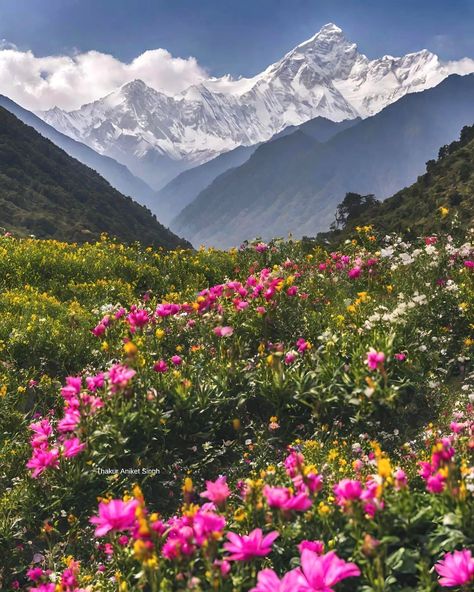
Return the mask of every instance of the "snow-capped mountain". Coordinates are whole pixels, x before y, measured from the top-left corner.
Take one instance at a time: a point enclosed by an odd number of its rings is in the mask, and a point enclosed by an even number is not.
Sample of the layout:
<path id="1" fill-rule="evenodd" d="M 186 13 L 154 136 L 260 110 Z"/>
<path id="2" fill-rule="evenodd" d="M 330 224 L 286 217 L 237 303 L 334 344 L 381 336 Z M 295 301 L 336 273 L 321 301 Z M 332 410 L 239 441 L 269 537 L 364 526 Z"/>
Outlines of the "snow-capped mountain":
<path id="1" fill-rule="evenodd" d="M 465 59 L 458 62 L 442 63 L 436 55 L 426 50 L 399 57 L 386 56 L 372 61 L 358 51 L 357 45 L 348 41 L 340 28 L 329 23 L 310 39 L 299 45 L 277 62 L 253 78 L 232 79 L 228 76 L 210 79 L 190 87 L 176 96 L 169 96 L 150 87 L 140 80 L 130 82 L 103 98 L 70 112 L 55 108 L 39 114 L 42 118 L 62 132 L 123 163 L 153 186 L 158 187 L 183 170 L 206 161 L 239 145 L 250 145 L 267 140 L 287 126 L 300 124 L 319 115 L 334 121 L 373 115 L 406 94 L 431 88 L 453 73 L 465 74 L 474 71 L 474 60 Z"/>

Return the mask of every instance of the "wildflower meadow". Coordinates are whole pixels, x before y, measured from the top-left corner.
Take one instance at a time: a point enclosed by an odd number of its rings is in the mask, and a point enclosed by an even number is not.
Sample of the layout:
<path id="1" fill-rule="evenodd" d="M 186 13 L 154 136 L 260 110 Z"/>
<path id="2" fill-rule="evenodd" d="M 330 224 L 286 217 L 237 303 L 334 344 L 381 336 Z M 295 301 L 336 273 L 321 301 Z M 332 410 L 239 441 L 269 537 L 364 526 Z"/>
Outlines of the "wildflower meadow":
<path id="1" fill-rule="evenodd" d="M 3 236 L 0 242 L 0 589 L 36 592 L 162 591 L 347 592 L 474 591 L 474 249 L 471 232 L 455 231 L 407 241 L 366 226 L 336 247 L 305 240 L 253 242 L 227 252 L 210 249 L 165 251 L 103 240 L 82 245 Z"/>

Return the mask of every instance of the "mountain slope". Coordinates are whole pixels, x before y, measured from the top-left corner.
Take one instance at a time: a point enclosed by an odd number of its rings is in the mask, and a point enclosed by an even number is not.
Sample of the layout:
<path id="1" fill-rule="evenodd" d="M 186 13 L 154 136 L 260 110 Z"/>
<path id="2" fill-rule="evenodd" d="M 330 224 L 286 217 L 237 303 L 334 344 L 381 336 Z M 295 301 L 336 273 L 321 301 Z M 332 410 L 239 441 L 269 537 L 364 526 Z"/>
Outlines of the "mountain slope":
<path id="1" fill-rule="evenodd" d="M 169 96 L 150 87 L 140 80 L 130 82 L 101 99 L 70 112 L 55 108 L 40 115 L 57 129 L 128 166 L 133 173 L 143 178 L 154 188 L 161 187 L 181 171 L 209 160 L 240 145 L 253 145 L 266 141 L 289 125 L 295 126 L 319 116 L 336 121 L 370 116 L 407 94 L 431 88 L 453 73 L 474 72 L 474 61 L 465 59 L 459 62 L 442 63 L 434 53 L 424 50 L 401 57 L 384 56 L 372 61 L 358 51 L 356 44 L 347 40 L 339 27 L 328 23 L 315 35 L 289 52 L 280 60 L 252 78 L 233 79 L 229 77 L 211 79 L 190 87 L 176 96 Z"/>
<path id="2" fill-rule="evenodd" d="M 458 222 L 463 229 L 470 228 L 474 222 L 474 125 L 463 127 L 459 140 L 445 146 L 440 150 L 438 159 L 429 161 L 426 173 L 420 176 L 412 186 L 403 189 L 381 203 L 369 208 L 360 216 L 352 221 L 349 227 L 340 232 L 331 233 L 328 238 L 338 240 L 346 237 L 355 226 L 371 224 L 380 232 L 397 232 L 412 237 L 445 231 L 449 232 L 453 218 L 457 217 Z M 440 214 L 440 207 L 449 210 L 444 217 Z"/>
<path id="3" fill-rule="evenodd" d="M 99 154 L 86 145 L 73 139 L 66 135 L 61 133 L 31 112 L 25 109 L 7 97 L 0 95 L 0 105 L 12 113 L 25 124 L 32 127 L 43 136 L 51 141 L 71 156 L 97 172 L 102 176 L 114 187 L 124 195 L 128 195 L 140 203 L 150 208 L 157 207 L 155 193 L 143 180 L 135 176 L 124 166 L 109 157 Z"/>
<path id="4" fill-rule="evenodd" d="M 71 157 L 32 128 L 23 123 L 7 110 L 0 106 L 0 225 L 6 229 L 21 234 L 33 234 L 41 238 L 52 238 L 71 241 L 84 241 L 98 238 L 103 231 L 125 242 L 140 241 L 144 243 L 171 248 L 186 244 L 159 223 L 149 211 L 118 192 L 96 172 Z"/>
<path id="5" fill-rule="evenodd" d="M 228 170 L 239 166 L 248 160 L 260 144 L 252 146 L 240 146 L 228 152 L 222 154 L 203 164 L 183 172 L 174 179 L 158 192 L 156 196 L 156 201 L 160 209 L 160 219 L 166 224 L 170 223 L 180 212 L 185 207 L 194 200 L 201 191 L 211 184 L 213 180 Z M 289 126 L 273 138 L 269 142 L 292 133 L 298 129 L 305 132 L 305 134 L 321 142 L 325 142 L 337 133 L 355 125 L 360 119 L 345 120 L 337 123 L 321 117 L 317 117 L 297 127 Z"/>
<path id="6" fill-rule="evenodd" d="M 439 146 L 454 139 L 460 129 L 474 119 L 474 75 L 464 76 L 452 76 L 433 89 L 409 95 L 375 115 L 340 133 L 324 144 L 319 144 L 300 131 L 260 147 L 245 164 L 219 177 L 190 204 L 172 223 L 172 229 L 184 235 L 195 244 L 210 244 L 218 246 L 238 245 L 245 238 L 283 236 L 291 232 L 298 236 L 314 234 L 327 228 L 333 219 L 335 208 L 347 191 L 376 194 L 380 198 L 385 198 L 414 181 L 427 160 L 436 154 Z"/>

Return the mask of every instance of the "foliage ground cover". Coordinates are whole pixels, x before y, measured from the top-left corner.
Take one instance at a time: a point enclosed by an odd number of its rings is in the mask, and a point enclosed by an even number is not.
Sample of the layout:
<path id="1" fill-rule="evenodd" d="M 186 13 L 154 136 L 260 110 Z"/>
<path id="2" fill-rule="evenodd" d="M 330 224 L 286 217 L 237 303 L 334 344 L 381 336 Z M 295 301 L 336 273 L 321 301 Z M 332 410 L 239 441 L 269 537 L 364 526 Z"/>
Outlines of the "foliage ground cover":
<path id="1" fill-rule="evenodd" d="M 368 225 L 334 251 L 300 241 L 255 242 L 227 252 L 211 250 L 166 252 L 104 241 L 82 245 L 1 237 L 0 394 L 0 588 L 49 592 L 133 590 L 382 591 L 473 589 L 474 563 L 471 552 L 474 541 L 474 375 L 472 369 L 474 313 L 474 252 L 469 231 L 425 237 L 407 243 L 397 236 L 379 236 Z"/>

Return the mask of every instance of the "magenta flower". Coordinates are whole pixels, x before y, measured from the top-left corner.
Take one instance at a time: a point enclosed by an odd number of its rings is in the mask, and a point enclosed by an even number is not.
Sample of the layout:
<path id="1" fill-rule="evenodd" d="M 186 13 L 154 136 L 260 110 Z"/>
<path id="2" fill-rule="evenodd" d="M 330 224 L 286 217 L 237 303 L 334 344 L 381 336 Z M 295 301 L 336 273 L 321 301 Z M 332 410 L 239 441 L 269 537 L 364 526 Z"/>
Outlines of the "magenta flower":
<path id="1" fill-rule="evenodd" d="M 347 479 L 342 479 L 339 483 L 334 486 L 334 493 L 336 494 L 338 503 L 343 504 L 346 502 L 360 499 L 363 492 L 363 487 L 360 481 Z"/>
<path id="2" fill-rule="evenodd" d="M 306 511 L 311 507 L 312 501 L 304 491 L 293 496 L 288 488 L 280 487 L 273 487 L 266 485 L 263 490 L 263 493 L 267 500 L 268 505 L 273 508 L 277 508 L 283 511 Z"/>
<path id="3" fill-rule="evenodd" d="M 464 549 L 450 553 L 446 553 L 441 561 L 435 564 L 435 569 L 440 576 L 442 576 L 439 580 L 439 584 L 444 587 L 466 586 L 467 584 L 474 583 L 474 559 L 470 550 Z"/>
<path id="4" fill-rule="evenodd" d="M 437 473 L 428 477 L 426 481 L 426 486 L 427 490 L 431 493 L 437 494 L 441 493 L 444 489 L 445 485 L 445 479 L 443 475 L 439 473 Z"/>
<path id="5" fill-rule="evenodd" d="M 28 469 L 33 469 L 32 476 L 33 478 L 37 478 L 46 468 L 58 468 L 58 463 L 59 451 L 56 447 L 49 450 L 40 448 L 35 448 L 33 451 L 33 455 L 26 465 Z"/>
<path id="6" fill-rule="evenodd" d="M 371 349 L 367 352 L 366 363 L 371 371 L 374 371 L 380 368 L 383 364 L 385 360 L 385 354 L 382 352 L 378 352 L 373 348 L 369 348 Z"/>
<path id="7" fill-rule="evenodd" d="M 123 530 L 128 530 L 134 527 L 135 523 L 135 511 L 138 505 L 138 501 L 134 499 L 127 502 L 118 499 L 114 499 L 108 502 L 100 502 L 98 516 L 90 517 L 90 522 L 96 525 L 95 536 L 98 537 L 103 536 L 112 530 L 122 531 Z"/>
<path id="8" fill-rule="evenodd" d="M 280 534 L 276 531 L 272 531 L 264 537 L 261 529 L 257 528 L 247 535 L 241 536 L 233 532 L 227 532 L 228 542 L 224 544 L 224 548 L 232 554 L 225 559 L 236 561 L 246 561 L 258 557 L 268 555 L 271 551 L 271 546 L 275 540 Z"/>
<path id="9" fill-rule="evenodd" d="M 34 448 L 46 446 L 49 438 L 52 434 L 52 427 L 50 423 L 47 419 L 44 419 L 39 422 L 30 424 L 28 428 L 34 432 L 30 443 Z"/>
<path id="10" fill-rule="evenodd" d="M 320 556 L 310 550 L 304 549 L 301 554 L 301 565 L 300 572 L 304 577 L 304 583 L 297 588 L 298 592 L 333 592 L 332 586 L 347 578 L 360 576 L 360 570 L 356 564 L 347 562 L 338 557 L 334 551 L 328 553 Z"/>
<path id="11" fill-rule="evenodd" d="M 136 373 L 136 371 L 120 364 L 114 364 L 110 369 L 108 373 L 108 377 L 112 385 L 113 392 L 115 392 L 119 389 L 123 389 L 127 387 L 129 383 Z"/>
<path id="12" fill-rule="evenodd" d="M 84 450 L 86 446 L 86 443 L 82 443 L 79 438 L 75 437 L 63 442 L 64 450 L 62 455 L 66 458 L 71 458 L 76 456 Z"/>
<path id="13" fill-rule="evenodd" d="M 358 278 L 361 274 L 362 270 L 361 267 L 357 266 L 349 270 L 348 275 L 348 276 L 350 279 L 354 279 Z"/>
<path id="14" fill-rule="evenodd" d="M 227 484 L 226 478 L 225 476 L 221 476 L 213 482 L 211 481 L 206 481 L 206 490 L 199 495 L 204 498 L 205 498 L 219 506 L 225 503 L 231 492 Z"/>
<path id="15" fill-rule="evenodd" d="M 296 343 L 297 348 L 299 353 L 303 353 L 308 350 L 311 349 L 311 344 L 303 338 L 299 338 Z"/>
<path id="16" fill-rule="evenodd" d="M 474 260 L 465 260 L 464 262 L 464 266 L 467 268 L 469 268 L 473 269 L 474 267 Z"/>
<path id="17" fill-rule="evenodd" d="M 407 476 L 405 472 L 401 469 L 400 468 L 395 471 L 394 475 L 395 481 L 395 485 L 398 490 L 407 487 Z"/>
<path id="18" fill-rule="evenodd" d="M 298 549 L 301 554 L 305 549 L 313 552 L 321 556 L 324 552 L 324 543 L 318 540 L 316 541 L 303 540 L 298 544 Z"/>
<path id="19" fill-rule="evenodd" d="M 26 573 L 27 576 L 29 580 L 35 581 L 39 580 L 43 575 L 43 569 L 39 567 L 33 567 L 35 568 L 30 568 Z"/>
<path id="20" fill-rule="evenodd" d="M 182 364 L 182 358 L 178 355 L 173 355 L 171 358 L 171 362 L 176 366 L 178 366 Z"/>
<path id="21" fill-rule="evenodd" d="M 276 573 L 271 569 L 264 569 L 259 572 L 257 578 L 257 585 L 249 591 L 252 592 L 299 592 L 300 586 L 304 583 L 304 579 L 298 570 L 293 570 L 284 575 L 282 579 L 280 580 Z"/>
<path id="22" fill-rule="evenodd" d="M 217 336 L 221 337 L 225 337 L 230 336 L 232 335 L 234 331 L 232 327 L 231 326 L 227 326 L 221 327 L 223 326 L 217 326 L 219 327 L 215 327 L 213 331 Z"/>
<path id="23" fill-rule="evenodd" d="M 155 363 L 153 367 L 154 371 L 158 372 L 159 373 L 165 373 L 168 371 L 168 367 L 167 363 L 163 360 L 159 360 L 159 361 Z"/>

